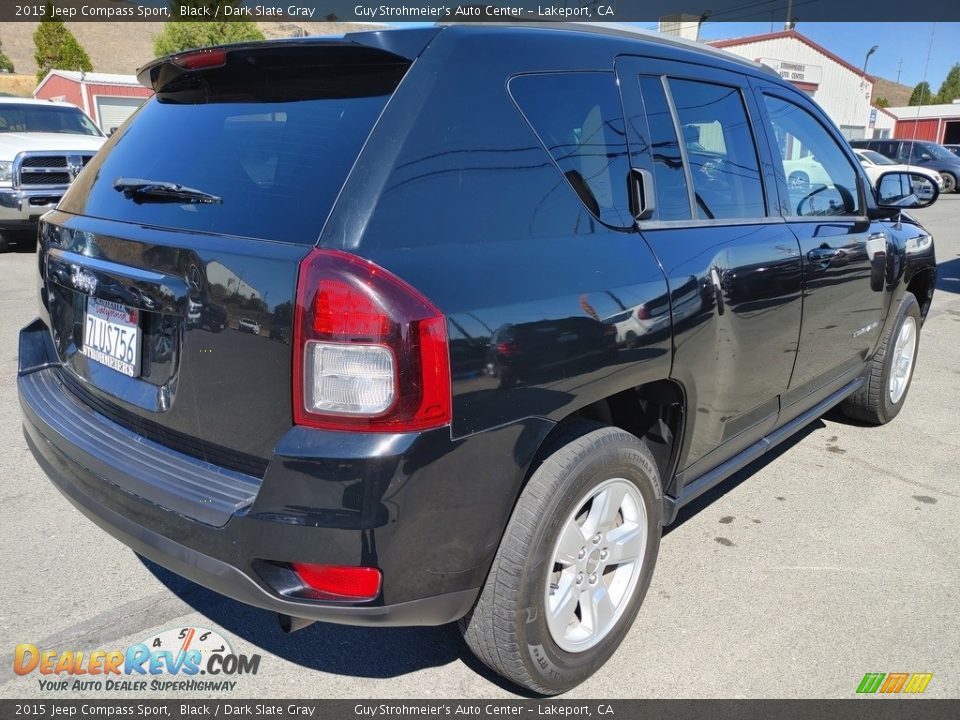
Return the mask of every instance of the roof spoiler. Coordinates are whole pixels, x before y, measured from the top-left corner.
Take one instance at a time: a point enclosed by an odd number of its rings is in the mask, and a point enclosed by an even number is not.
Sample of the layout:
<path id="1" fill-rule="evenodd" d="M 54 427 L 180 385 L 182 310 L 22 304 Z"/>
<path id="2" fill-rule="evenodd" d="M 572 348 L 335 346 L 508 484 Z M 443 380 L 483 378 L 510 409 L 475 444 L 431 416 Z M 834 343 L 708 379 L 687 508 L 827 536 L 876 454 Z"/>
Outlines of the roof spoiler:
<path id="1" fill-rule="evenodd" d="M 368 53 L 361 53 L 366 61 L 387 63 L 394 62 L 412 62 L 442 29 L 432 27 L 407 30 L 382 30 L 351 33 L 341 36 L 321 36 L 238 43 L 188 50 L 156 59 L 138 69 L 136 75 L 141 85 L 159 93 L 175 81 L 189 74 L 225 66 L 230 55 L 237 54 L 249 55 L 262 53 L 269 55 L 287 52 L 292 49 L 326 51 L 343 49 L 346 54 L 367 49 Z"/>

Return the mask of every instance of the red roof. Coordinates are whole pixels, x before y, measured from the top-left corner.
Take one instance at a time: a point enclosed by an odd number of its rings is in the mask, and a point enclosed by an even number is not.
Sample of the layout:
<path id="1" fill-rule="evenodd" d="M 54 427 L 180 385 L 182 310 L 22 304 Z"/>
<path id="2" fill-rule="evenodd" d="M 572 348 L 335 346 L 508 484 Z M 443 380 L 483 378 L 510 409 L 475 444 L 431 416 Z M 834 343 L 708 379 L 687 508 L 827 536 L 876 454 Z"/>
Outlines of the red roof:
<path id="1" fill-rule="evenodd" d="M 860 69 L 795 30 L 782 31 L 725 40 L 711 41 L 706 43 L 717 48 L 726 48 L 782 38 L 792 38 L 804 43 L 854 73 L 872 82 L 876 79 L 873 76 L 866 74 Z"/>

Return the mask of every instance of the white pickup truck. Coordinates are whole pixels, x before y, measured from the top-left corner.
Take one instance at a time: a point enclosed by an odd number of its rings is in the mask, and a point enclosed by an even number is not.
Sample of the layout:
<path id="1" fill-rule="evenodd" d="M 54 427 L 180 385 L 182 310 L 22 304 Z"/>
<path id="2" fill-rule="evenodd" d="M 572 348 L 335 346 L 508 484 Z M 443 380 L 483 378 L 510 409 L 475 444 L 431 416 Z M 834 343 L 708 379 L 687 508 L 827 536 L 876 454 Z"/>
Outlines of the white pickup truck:
<path id="1" fill-rule="evenodd" d="M 20 98 L 0 97 L 0 253 L 8 248 L 11 240 L 24 238 L 31 242 L 30 233 L 35 234 L 39 217 L 55 207 L 70 184 L 105 141 L 105 137 L 90 118 L 72 104 Z"/>

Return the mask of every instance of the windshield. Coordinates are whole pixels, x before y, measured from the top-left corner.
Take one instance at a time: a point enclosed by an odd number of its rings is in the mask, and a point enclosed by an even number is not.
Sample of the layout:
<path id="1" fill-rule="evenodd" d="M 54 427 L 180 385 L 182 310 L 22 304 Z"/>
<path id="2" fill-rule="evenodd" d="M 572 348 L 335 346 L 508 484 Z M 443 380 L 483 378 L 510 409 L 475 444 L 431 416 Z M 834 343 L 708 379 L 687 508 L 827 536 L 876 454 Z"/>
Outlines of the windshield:
<path id="1" fill-rule="evenodd" d="M 0 107 L 0 132 L 8 133 L 13 132 L 57 133 L 78 134 L 98 137 L 103 135 L 89 118 L 78 109 L 53 105 L 47 106 L 36 104 L 10 105 L 3 103 Z"/>
<path id="2" fill-rule="evenodd" d="M 859 151 L 859 155 L 874 165 L 892 165 L 896 164 L 894 161 L 884 156 L 877 152 L 869 150 Z"/>
<path id="3" fill-rule="evenodd" d="M 949 150 L 938 144 L 932 143 L 922 143 L 921 147 L 935 158 L 937 159 L 955 161 L 957 156 L 950 152 Z"/>

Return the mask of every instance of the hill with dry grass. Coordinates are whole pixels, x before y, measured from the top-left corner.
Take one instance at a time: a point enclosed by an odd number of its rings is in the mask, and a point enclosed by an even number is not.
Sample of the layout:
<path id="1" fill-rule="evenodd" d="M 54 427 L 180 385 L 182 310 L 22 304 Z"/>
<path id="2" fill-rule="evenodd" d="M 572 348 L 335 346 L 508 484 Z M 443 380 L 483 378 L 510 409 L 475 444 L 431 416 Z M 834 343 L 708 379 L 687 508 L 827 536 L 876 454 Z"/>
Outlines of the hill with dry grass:
<path id="1" fill-rule="evenodd" d="M 131 74 L 139 67 L 154 58 L 153 47 L 154 38 L 162 29 L 164 23 L 154 22 L 65 22 L 66 26 L 73 32 L 90 57 L 95 71 L 99 72 Z M 17 73 L 27 75 L 36 73 L 33 36 L 38 24 L 33 22 L 0 23 L 0 38 L 4 51 L 14 64 Z M 359 23 L 331 22 L 259 22 L 258 26 L 267 38 L 292 37 L 303 35 L 328 35 L 374 29 L 381 26 Z"/>
<path id="2" fill-rule="evenodd" d="M 872 101 L 874 102 L 879 98 L 885 98 L 889 103 L 889 105 L 895 107 L 908 105 L 909 99 L 912 93 L 912 88 L 880 77 L 876 77 L 873 89 Z"/>

